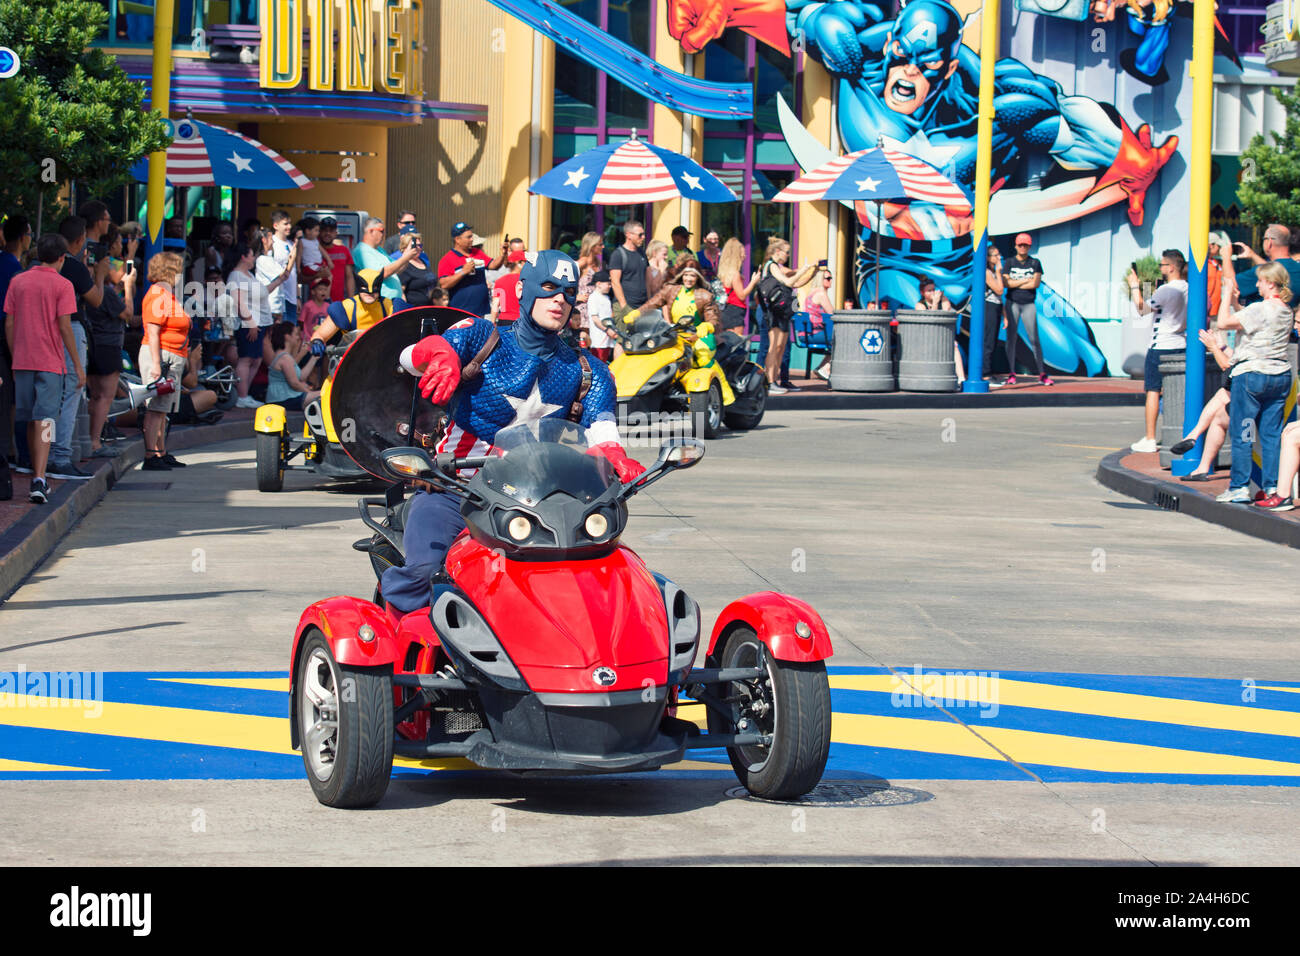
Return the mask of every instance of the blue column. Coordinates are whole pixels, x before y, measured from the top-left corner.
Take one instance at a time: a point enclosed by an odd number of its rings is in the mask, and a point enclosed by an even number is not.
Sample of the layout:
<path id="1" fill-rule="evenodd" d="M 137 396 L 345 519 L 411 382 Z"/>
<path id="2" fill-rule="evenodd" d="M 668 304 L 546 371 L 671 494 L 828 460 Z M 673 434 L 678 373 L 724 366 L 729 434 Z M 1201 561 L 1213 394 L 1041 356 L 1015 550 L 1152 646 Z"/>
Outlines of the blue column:
<path id="1" fill-rule="evenodd" d="M 1208 263 L 1205 250 L 1201 252 L 1202 260 L 1197 262 L 1194 248 L 1188 258 L 1188 284 L 1185 374 L 1184 434 L 1193 428 L 1205 405 L 1205 347 L 1200 341 L 1198 333 L 1207 327 L 1208 300 Z M 1177 478 L 1190 474 L 1200 462 L 1205 436 L 1201 435 L 1195 446 L 1180 459 L 1171 461 L 1171 474 Z"/>
<path id="2" fill-rule="evenodd" d="M 985 326 L 985 273 L 987 268 L 988 230 L 982 230 L 979 241 L 975 247 L 971 282 L 969 344 L 967 360 L 967 376 L 963 386 L 963 393 L 988 393 L 989 386 L 982 373 Z"/>

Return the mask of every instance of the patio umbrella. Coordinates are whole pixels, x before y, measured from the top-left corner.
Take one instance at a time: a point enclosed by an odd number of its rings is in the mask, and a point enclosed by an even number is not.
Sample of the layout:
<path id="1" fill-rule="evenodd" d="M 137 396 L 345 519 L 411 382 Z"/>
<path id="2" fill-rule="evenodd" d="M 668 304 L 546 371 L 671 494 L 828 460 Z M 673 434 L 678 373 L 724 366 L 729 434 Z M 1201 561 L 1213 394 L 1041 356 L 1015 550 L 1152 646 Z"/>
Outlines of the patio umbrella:
<path id="1" fill-rule="evenodd" d="M 237 132 L 199 121 L 188 117 L 176 122 L 173 141 L 166 151 L 166 179 L 173 187 L 204 186 L 225 186 L 243 189 L 310 189 L 314 184 L 281 155 L 258 141 Z M 148 157 L 132 166 L 131 173 L 139 182 L 148 180 Z"/>
<path id="2" fill-rule="evenodd" d="M 959 215 L 970 214 L 973 206 L 963 190 L 932 165 L 911 155 L 884 147 L 880 138 L 877 147 L 848 153 L 809 170 L 776 195 L 773 201 L 792 202 L 824 200 L 875 201 L 877 206 L 875 285 L 875 300 L 879 305 L 879 267 L 881 207 L 884 202 L 904 204 L 917 201 L 940 205 Z"/>
<path id="3" fill-rule="evenodd" d="M 687 157 L 667 149 L 639 141 L 634 131 L 630 140 L 595 147 L 560 164 L 531 184 L 529 192 L 563 201 L 590 205 L 621 205 L 658 201 L 679 197 L 702 202 L 734 202 L 737 196 L 705 168 Z"/>

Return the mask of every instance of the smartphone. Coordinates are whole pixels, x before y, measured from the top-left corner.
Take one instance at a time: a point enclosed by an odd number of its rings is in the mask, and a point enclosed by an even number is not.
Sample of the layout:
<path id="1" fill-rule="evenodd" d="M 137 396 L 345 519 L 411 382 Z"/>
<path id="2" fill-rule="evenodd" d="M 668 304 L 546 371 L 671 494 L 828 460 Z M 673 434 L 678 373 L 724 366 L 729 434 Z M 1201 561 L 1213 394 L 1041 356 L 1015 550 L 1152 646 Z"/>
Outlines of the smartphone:
<path id="1" fill-rule="evenodd" d="M 1135 275 L 1139 273 L 1138 272 L 1135 260 L 1131 264 L 1131 268 Z"/>
<path id="2" fill-rule="evenodd" d="M 818 267 L 822 268 L 826 268 L 828 264 L 828 259 L 822 259 L 817 262 Z"/>
<path id="3" fill-rule="evenodd" d="M 132 274 L 134 271 L 134 260 L 127 260 L 125 264 L 124 269 L 125 274 Z"/>

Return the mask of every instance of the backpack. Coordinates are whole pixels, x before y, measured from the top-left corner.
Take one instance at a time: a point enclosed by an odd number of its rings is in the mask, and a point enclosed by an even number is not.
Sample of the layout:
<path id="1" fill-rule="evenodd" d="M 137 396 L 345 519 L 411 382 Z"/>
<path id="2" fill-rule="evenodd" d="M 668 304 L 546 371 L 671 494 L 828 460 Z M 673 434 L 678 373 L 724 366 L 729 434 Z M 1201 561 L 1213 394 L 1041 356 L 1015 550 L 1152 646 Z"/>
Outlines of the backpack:
<path id="1" fill-rule="evenodd" d="M 765 312 L 779 316 L 793 313 L 792 290 L 773 275 L 771 268 L 773 264 L 769 262 L 764 265 L 763 276 L 755 291 L 756 299 Z"/>

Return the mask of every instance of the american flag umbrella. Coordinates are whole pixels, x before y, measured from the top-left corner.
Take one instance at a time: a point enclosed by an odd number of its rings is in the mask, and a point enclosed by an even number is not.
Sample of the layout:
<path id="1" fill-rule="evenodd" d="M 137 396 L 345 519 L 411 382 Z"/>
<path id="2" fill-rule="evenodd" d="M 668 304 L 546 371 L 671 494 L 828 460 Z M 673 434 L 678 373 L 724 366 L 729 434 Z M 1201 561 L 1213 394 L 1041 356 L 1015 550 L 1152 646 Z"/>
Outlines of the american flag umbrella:
<path id="1" fill-rule="evenodd" d="M 702 202 L 737 202 L 737 196 L 714 175 L 694 161 L 673 151 L 637 140 L 634 132 L 630 140 L 595 147 L 562 163 L 541 177 L 529 187 L 532 193 L 554 199 L 590 205 L 620 205 L 650 202 L 680 197 Z"/>
<path id="2" fill-rule="evenodd" d="M 308 178 L 282 156 L 263 144 L 243 134 L 186 117 L 176 122 L 173 141 L 166 151 L 166 181 L 174 187 L 207 186 L 225 186 L 243 189 L 311 189 L 313 185 Z M 148 156 L 132 166 L 131 173 L 138 181 L 148 181 Z"/>
<path id="3" fill-rule="evenodd" d="M 882 142 L 877 147 L 848 153 L 809 170 L 776 195 L 773 201 L 792 202 L 827 200 L 871 201 L 877 203 L 877 223 L 883 203 L 906 204 L 912 202 L 924 202 L 942 206 L 960 216 L 972 212 L 972 204 L 963 190 L 932 165 L 912 155 L 884 147 Z M 880 231 L 877 227 L 876 287 L 875 298 L 879 305 L 879 259 Z"/>

